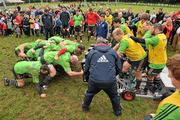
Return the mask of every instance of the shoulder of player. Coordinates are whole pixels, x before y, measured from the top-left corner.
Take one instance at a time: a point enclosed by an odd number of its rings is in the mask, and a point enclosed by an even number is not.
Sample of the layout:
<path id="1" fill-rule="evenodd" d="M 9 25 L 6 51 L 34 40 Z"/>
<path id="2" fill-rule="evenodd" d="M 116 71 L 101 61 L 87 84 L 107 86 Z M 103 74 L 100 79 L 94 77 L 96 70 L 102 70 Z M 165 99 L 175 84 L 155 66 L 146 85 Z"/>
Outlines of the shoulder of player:
<path id="1" fill-rule="evenodd" d="M 180 96 L 180 93 L 176 91 L 175 93 L 172 94 L 173 94 L 166 98 L 161 102 L 161 105 L 163 105 L 169 103 L 169 104 L 174 104 L 180 107 L 180 102 L 177 102 L 180 99 L 179 95 Z M 176 102 L 177 102 L 177 103 Z M 176 103 L 176 104 L 175 103 Z M 178 103 L 178 104 L 177 104 Z"/>

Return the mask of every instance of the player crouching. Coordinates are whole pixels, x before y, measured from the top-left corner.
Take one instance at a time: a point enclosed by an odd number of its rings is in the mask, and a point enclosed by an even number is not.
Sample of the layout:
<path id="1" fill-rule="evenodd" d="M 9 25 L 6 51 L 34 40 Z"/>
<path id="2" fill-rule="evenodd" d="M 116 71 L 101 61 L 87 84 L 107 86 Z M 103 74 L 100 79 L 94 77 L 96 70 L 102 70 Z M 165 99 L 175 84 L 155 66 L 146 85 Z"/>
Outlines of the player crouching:
<path id="1" fill-rule="evenodd" d="M 24 78 L 27 78 L 32 76 L 33 82 L 35 85 L 36 89 L 41 97 L 43 98 L 47 96 L 46 95 L 44 91 L 44 87 L 42 86 L 46 86 L 53 76 L 54 77 L 56 75 L 56 71 L 53 65 L 44 65 L 39 61 L 20 61 L 14 65 L 13 72 L 15 79 L 16 80 L 10 80 L 6 78 L 4 78 L 4 82 L 5 86 L 14 85 L 17 87 L 23 87 L 25 84 Z"/>

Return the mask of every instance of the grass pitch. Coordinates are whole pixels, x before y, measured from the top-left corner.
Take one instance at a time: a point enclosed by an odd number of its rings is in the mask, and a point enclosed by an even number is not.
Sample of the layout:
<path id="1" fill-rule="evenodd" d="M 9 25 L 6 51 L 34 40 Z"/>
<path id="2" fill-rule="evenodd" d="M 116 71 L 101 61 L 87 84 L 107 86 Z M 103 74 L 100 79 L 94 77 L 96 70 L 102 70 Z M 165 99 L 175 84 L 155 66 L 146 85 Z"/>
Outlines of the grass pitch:
<path id="1" fill-rule="evenodd" d="M 81 106 L 85 91 L 87 88 L 87 83 L 82 82 L 82 77 L 71 78 L 66 75 L 62 75 L 55 78 L 48 88 L 47 93 L 47 98 L 41 99 L 36 92 L 33 85 L 31 83 L 27 84 L 24 88 L 8 87 L 4 87 L 2 79 L 0 82 L 0 120 L 112 120 L 116 119 L 125 120 L 142 120 L 144 116 L 149 113 L 154 113 L 159 103 L 150 99 L 137 98 L 131 102 L 123 101 L 121 98 L 121 104 L 123 108 L 123 112 L 122 116 L 118 118 L 114 116 L 110 101 L 108 97 L 104 92 L 100 92 L 99 94 L 95 96 L 91 105 L 90 112 L 86 113 L 82 113 Z M 8 37 L 0 37 L 0 52 L 1 50 L 0 59 L 0 67 L 1 65 L 0 73 L 0 77 L 6 76 L 9 78 L 13 78 L 13 74 L 12 74 L 11 70 L 13 66 L 16 62 L 18 60 L 14 53 L 14 48 L 20 44 L 27 42 L 34 41 L 39 38 L 44 38 L 42 37 L 29 37 L 23 36 L 20 38 L 15 38 L 15 36 L 10 36 Z M 153 6 L 143 6 L 119 4 L 117 5 L 108 5 L 104 7 L 111 7 L 113 10 L 121 8 L 125 8 L 132 7 L 134 12 L 138 12 L 148 9 L 152 10 Z M 83 42 L 86 46 L 87 49 L 90 45 L 95 42 L 92 39 L 88 44 L 84 36 L 84 40 Z M 178 9 L 176 8 L 164 7 L 164 10 L 168 12 L 173 11 Z M 49 6 L 54 6 L 59 5 L 56 3 L 50 4 L 48 3 Z M 21 6 L 26 8 L 29 4 L 25 4 Z M 38 6 L 41 4 L 30 4 L 32 5 Z M 170 55 L 174 54 L 173 52 L 169 52 Z M 41 6 L 47 5 L 46 3 Z M 97 9 L 99 7 L 93 7 Z M 88 9 L 84 7 L 83 9 Z M 154 7 L 157 8 L 157 6 Z"/>

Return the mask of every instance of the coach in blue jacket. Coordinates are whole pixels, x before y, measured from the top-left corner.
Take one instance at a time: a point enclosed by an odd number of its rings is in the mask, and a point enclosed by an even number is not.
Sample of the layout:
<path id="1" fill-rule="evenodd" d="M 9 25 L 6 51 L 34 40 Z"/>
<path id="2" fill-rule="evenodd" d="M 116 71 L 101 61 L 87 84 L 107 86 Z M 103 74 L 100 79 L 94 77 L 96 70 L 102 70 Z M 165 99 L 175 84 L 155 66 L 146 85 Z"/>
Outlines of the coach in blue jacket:
<path id="1" fill-rule="evenodd" d="M 82 103 L 82 108 L 84 112 L 87 112 L 89 109 L 90 104 L 95 94 L 96 94 L 102 90 L 106 92 L 108 95 L 111 101 L 114 112 L 116 116 L 120 116 L 121 114 L 120 99 L 117 92 L 116 77 L 116 76 L 120 71 L 120 62 L 118 58 L 118 56 L 114 50 L 107 44 L 107 40 L 101 37 L 102 38 L 97 38 L 97 43 L 95 47 L 90 51 L 86 58 L 85 64 L 85 68 L 84 72 L 86 80 L 88 80 L 88 89 L 85 95 L 83 105 Z"/>
<path id="2" fill-rule="evenodd" d="M 104 37 L 102 38 L 107 39 L 108 37 L 109 30 L 108 25 L 108 24 L 105 20 L 105 13 L 101 13 L 100 16 L 100 20 L 96 25 L 96 37 Z"/>

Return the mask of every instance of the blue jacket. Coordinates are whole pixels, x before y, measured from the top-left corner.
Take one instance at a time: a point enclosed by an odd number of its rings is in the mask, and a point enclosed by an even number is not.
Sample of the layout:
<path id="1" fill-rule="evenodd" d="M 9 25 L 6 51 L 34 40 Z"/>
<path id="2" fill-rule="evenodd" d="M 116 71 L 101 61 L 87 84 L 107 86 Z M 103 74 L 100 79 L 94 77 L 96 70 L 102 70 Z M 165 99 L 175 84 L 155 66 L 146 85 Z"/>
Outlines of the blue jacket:
<path id="1" fill-rule="evenodd" d="M 84 73 L 86 81 L 87 80 L 91 80 L 95 82 L 102 83 L 110 83 L 115 81 L 116 79 L 116 75 L 119 74 L 121 66 L 120 59 L 118 57 L 117 53 L 109 46 L 96 46 L 90 51 L 86 58 L 85 64 L 85 68 Z"/>
<path id="2" fill-rule="evenodd" d="M 104 21 L 105 22 L 98 22 L 96 26 L 96 37 L 102 37 L 106 39 L 107 39 L 108 31 L 109 33 L 108 23 Z"/>
<path id="3" fill-rule="evenodd" d="M 44 14 L 43 16 L 42 14 L 42 21 L 44 28 L 52 29 L 54 24 L 53 22 L 53 18 L 52 15 L 48 14 Z"/>

